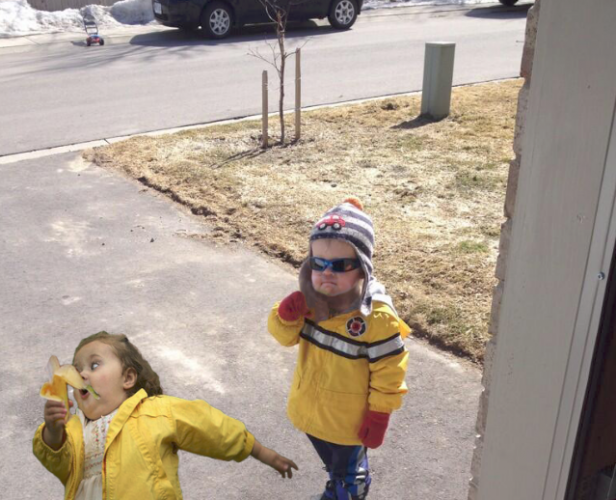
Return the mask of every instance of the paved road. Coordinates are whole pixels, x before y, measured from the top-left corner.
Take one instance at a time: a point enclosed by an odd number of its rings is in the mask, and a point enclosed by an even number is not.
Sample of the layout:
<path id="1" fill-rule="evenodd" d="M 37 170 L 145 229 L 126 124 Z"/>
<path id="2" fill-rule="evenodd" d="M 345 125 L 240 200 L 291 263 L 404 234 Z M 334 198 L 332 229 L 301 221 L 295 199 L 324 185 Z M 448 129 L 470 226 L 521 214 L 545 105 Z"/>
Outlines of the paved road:
<path id="1" fill-rule="evenodd" d="M 186 398 L 201 398 L 245 422 L 260 440 L 296 460 L 302 469 L 292 481 L 283 481 L 252 458 L 241 464 L 218 462 L 187 454 L 181 456 L 180 476 L 186 499 L 262 500 L 267 499 L 309 500 L 323 487 L 324 473 L 305 436 L 294 430 L 285 417 L 285 402 L 296 357 L 296 348 L 283 349 L 266 333 L 266 317 L 273 302 L 296 287 L 296 278 L 287 270 L 243 248 L 217 248 L 200 237 L 209 229 L 168 201 L 131 180 L 80 161 L 78 154 L 70 153 L 0 166 L 0 337 L 3 343 L 0 352 L 0 481 L 3 499 L 62 499 L 61 483 L 43 469 L 31 453 L 31 437 L 42 420 L 43 401 L 38 395 L 48 357 L 54 353 L 67 363 L 80 339 L 96 331 L 125 332 L 139 346 L 160 376 L 167 393 Z M 370 454 L 375 483 L 373 499 L 436 500 L 465 500 L 474 435 L 474 425 L 480 385 L 480 371 L 408 339 L 411 357 L 407 379 L 410 390 L 402 410 L 395 413 L 385 446 Z"/>
<path id="2" fill-rule="evenodd" d="M 267 55 L 266 39 L 273 41 L 273 34 L 262 27 L 249 27 L 224 42 L 209 42 L 171 30 L 108 40 L 105 47 L 85 47 L 83 40 L 30 47 L 10 47 L 0 52 L 0 156 L 81 142 L 259 113 L 261 72 L 269 65 L 246 54 L 258 48 Z M 347 32 L 335 32 L 324 22 L 313 28 L 297 27 L 289 31 L 289 49 L 303 45 L 303 104 L 312 105 L 419 90 L 422 82 L 424 42 L 443 40 L 456 42 L 455 84 L 518 76 L 523 42 L 526 12 L 530 3 L 509 9 L 490 6 L 471 8 L 449 7 L 416 7 L 363 13 L 355 27 Z M 290 104 L 294 95 L 292 83 L 287 90 Z M 272 112 L 276 104 L 272 93 Z"/>

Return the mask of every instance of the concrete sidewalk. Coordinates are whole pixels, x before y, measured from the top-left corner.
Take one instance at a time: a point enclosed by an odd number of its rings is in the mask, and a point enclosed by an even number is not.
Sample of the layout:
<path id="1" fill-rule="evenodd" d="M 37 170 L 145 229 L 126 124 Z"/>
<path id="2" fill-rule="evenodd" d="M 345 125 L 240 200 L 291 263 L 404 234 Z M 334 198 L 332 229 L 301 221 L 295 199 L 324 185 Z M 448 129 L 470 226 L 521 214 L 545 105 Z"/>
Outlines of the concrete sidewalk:
<path id="1" fill-rule="evenodd" d="M 296 288 L 296 278 L 289 270 L 243 247 L 217 247 L 204 238 L 209 228 L 160 195 L 116 174 L 83 162 L 77 152 L 0 165 L 0 277 L 0 334 L 4 345 L 0 355 L 1 432 L 0 478 L 3 499 L 61 499 L 64 491 L 59 481 L 44 470 L 31 453 L 31 438 L 42 419 L 43 401 L 38 395 L 48 357 L 54 353 L 67 363 L 80 339 L 99 330 L 127 333 L 159 374 L 166 393 L 190 399 L 201 398 L 244 422 L 262 443 L 297 461 L 301 471 L 291 480 L 283 480 L 252 458 L 241 464 L 218 462 L 182 452 L 180 477 L 185 499 L 308 499 L 321 492 L 326 476 L 306 437 L 291 427 L 284 412 L 297 350 L 280 347 L 266 332 L 266 317 L 273 302 Z M 385 444 L 370 454 L 374 478 L 372 499 L 439 500 L 466 500 L 477 402 L 481 388 L 479 370 L 409 338 L 406 343 L 411 355 L 407 380 L 410 390 L 402 410 L 395 414 Z"/>

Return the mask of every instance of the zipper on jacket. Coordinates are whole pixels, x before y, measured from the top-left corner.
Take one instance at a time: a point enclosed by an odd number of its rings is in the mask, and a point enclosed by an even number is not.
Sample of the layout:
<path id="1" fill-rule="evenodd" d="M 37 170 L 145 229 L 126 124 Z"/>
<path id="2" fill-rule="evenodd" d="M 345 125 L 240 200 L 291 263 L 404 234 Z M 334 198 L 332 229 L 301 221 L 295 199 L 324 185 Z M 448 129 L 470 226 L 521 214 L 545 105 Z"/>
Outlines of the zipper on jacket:
<path id="1" fill-rule="evenodd" d="M 78 463 L 77 451 L 74 447 L 72 440 L 67 432 L 65 426 L 66 440 L 66 444 L 72 447 L 75 451 L 72 457 L 72 464 L 73 472 L 77 470 Z M 74 498 L 76 495 L 78 487 L 73 480 L 72 482 L 70 494 L 70 498 Z"/>

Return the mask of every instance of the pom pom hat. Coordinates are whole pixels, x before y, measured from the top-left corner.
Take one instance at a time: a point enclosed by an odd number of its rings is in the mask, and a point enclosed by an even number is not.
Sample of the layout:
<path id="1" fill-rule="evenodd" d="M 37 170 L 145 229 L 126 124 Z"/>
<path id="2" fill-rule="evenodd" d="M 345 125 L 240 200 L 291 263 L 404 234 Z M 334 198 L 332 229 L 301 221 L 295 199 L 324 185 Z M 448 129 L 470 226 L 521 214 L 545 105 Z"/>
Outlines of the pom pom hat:
<path id="1" fill-rule="evenodd" d="M 337 239 L 345 241 L 353 247 L 360 262 L 364 275 L 364 281 L 361 310 L 362 314 L 369 314 L 371 310 L 371 296 L 367 292 L 372 279 L 373 266 L 372 261 L 375 239 L 373 224 L 371 218 L 364 212 L 361 202 L 356 198 L 348 198 L 343 203 L 328 210 L 312 229 L 310 236 L 310 242 L 322 239 Z"/>

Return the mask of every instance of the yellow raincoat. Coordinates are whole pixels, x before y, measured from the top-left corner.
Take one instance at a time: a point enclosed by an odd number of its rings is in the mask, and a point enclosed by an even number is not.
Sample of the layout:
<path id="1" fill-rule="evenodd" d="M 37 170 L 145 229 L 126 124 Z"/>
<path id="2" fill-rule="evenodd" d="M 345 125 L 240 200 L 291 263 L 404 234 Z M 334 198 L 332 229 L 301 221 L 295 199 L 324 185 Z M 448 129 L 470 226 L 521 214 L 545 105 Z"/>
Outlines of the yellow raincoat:
<path id="1" fill-rule="evenodd" d="M 361 441 L 357 436 L 362 421 L 367 410 L 389 413 L 401 407 L 402 396 L 408 391 L 404 380 L 409 356 L 402 339 L 410 333 L 410 329 L 387 304 L 375 301 L 370 315 L 365 317 L 354 311 L 316 323 L 302 318 L 294 322 L 283 321 L 278 314 L 278 303 L 273 307 L 268 320 L 269 331 L 284 347 L 299 344 L 298 360 L 288 401 L 288 415 L 295 427 L 308 434 L 329 442 L 342 445 L 360 445 Z"/>
<path id="2" fill-rule="evenodd" d="M 254 436 L 247 431 L 243 423 L 224 414 L 203 401 L 189 401 L 169 396 L 148 397 L 146 391 L 142 389 L 123 402 L 110 424 L 107 436 L 102 476 L 104 500 L 140 500 L 155 499 L 178 500 L 182 498 L 178 475 L 178 449 L 221 460 L 234 460 L 239 462 L 250 456 L 254 443 Z M 66 440 L 60 449 L 54 452 L 42 439 L 43 423 L 38 429 L 33 440 L 33 452 L 42 464 L 65 485 L 65 500 L 73 499 L 82 480 L 84 459 L 83 433 L 81 423 L 77 416 L 72 416 L 66 426 Z"/>

